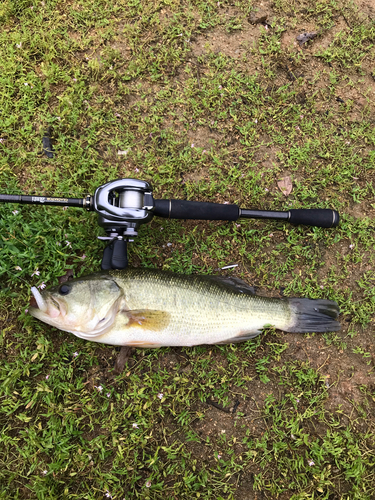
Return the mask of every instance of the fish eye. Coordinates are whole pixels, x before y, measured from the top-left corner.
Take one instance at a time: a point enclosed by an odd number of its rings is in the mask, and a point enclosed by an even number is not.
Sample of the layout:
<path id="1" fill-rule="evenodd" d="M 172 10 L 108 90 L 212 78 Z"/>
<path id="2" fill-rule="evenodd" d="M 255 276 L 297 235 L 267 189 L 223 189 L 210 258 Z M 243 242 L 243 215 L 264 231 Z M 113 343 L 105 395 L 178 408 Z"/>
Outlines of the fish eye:
<path id="1" fill-rule="evenodd" d="M 65 284 L 63 284 L 59 289 L 59 293 L 62 295 L 66 295 L 70 293 L 71 289 L 71 287 Z"/>

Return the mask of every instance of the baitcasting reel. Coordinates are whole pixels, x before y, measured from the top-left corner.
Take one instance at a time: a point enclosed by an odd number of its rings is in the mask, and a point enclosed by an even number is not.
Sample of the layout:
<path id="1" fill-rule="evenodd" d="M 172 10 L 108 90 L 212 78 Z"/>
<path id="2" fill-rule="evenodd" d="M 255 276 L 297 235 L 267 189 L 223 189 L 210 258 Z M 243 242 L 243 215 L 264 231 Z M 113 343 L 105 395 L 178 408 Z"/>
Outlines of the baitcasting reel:
<path id="1" fill-rule="evenodd" d="M 177 219 L 217 220 L 230 221 L 235 221 L 241 218 L 270 219 L 287 221 L 293 224 L 301 224 L 326 228 L 337 227 L 339 223 L 339 215 L 337 211 L 329 209 L 294 209 L 287 211 L 267 211 L 242 209 L 234 204 L 223 204 L 182 200 L 165 200 L 153 198 L 151 185 L 147 182 L 135 179 L 128 178 L 109 182 L 97 188 L 93 196 L 89 195 L 84 198 L 58 198 L 18 195 L 0 195 L 0 202 L 31 204 L 38 204 L 86 208 L 89 211 L 94 211 L 98 213 L 98 224 L 106 230 L 107 236 L 98 238 L 109 242 L 104 252 L 101 266 L 103 270 L 114 269 L 123 269 L 128 265 L 127 252 L 127 242 L 132 242 L 138 233 L 139 226 L 150 221 L 155 216 Z"/>

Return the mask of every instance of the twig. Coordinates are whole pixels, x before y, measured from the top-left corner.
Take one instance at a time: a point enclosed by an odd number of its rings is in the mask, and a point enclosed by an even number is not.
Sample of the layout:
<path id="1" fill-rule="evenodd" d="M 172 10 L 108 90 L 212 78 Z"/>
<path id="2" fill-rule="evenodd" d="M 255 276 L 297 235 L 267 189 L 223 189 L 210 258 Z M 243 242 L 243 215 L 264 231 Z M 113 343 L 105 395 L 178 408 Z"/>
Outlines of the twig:
<path id="1" fill-rule="evenodd" d="M 221 405 L 207 398 L 206 403 L 226 413 L 230 413 L 230 410 L 225 408 Z"/>
<path id="2" fill-rule="evenodd" d="M 317 372 L 326 364 L 330 357 L 330 355 L 328 355 L 327 359 L 325 361 L 317 370 Z"/>
<path id="3" fill-rule="evenodd" d="M 200 81 L 200 74 L 199 67 L 198 63 L 196 63 L 197 71 L 197 79 L 199 90 L 201 90 Z"/>

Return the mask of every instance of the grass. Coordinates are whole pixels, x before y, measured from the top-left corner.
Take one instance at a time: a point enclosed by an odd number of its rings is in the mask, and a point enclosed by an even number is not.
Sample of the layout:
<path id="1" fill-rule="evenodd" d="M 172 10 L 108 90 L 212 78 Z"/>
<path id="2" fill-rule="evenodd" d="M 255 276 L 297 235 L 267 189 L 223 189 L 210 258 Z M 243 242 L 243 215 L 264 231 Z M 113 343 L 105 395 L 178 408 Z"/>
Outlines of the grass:
<path id="1" fill-rule="evenodd" d="M 292 226 L 282 223 L 240 220 L 235 223 L 155 220 L 142 228 L 128 253 L 131 264 L 187 273 L 217 273 L 219 268 L 234 262 L 240 266 L 233 272 L 260 289 L 258 293 L 331 298 L 340 303 L 342 331 L 323 335 L 286 335 L 270 330 L 252 341 L 237 345 L 137 351 L 122 375 L 114 377 L 112 371 L 117 354 L 115 347 L 88 343 L 38 322 L 25 313 L 31 286 L 54 283 L 71 268 L 78 276 L 99 270 L 103 247 L 95 215 L 72 209 L 1 204 L 0 209 L 0 357 L 0 498 L 155 499 L 163 498 L 242 499 L 249 498 L 370 500 L 374 495 L 374 333 L 375 291 L 374 285 L 375 135 L 374 131 L 373 20 L 353 3 L 308 0 L 296 4 L 279 0 L 267 8 L 269 26 L 249 25 L 248 17 L 258 6 L 250 2 L 165 2 L 81 0 L 75 2 L 7 0 L 0 7 L 1 192 L 82 197 L 109 180 L 124 177 L 142 178 L 153 185 L 155 197 L 237 203 L 242 207 L 281 210 L 292 208 L 335 208 L 342 218 L 337 230 Z M 56 155 L 52 160 L 43 155 L 42 137 L 50 126 Z M 294 191 L 286 198 L 277 187 L 277 179 L 290 174 Z M 299 49 L 294 37 L 306 30 L 318 32 L 318 37 Z"/>

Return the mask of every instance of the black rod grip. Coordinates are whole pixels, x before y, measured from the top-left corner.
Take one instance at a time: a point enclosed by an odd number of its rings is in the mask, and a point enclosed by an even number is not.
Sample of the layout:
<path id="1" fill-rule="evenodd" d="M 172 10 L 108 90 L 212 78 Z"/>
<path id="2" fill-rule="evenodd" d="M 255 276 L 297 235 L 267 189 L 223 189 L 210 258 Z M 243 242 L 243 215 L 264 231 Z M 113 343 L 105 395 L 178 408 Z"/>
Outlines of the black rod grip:
<path id="1" fill-rule="evenodd" d="M 339 215 L 337 211 L 329 209 L 293 209 L 289 211 L 289 222 L 293 224 L 300 224 L 319 227 L 329 228 L 333 227 L 337 227 L 339 223 Z"/>
<path id="2" fill-rule="evenodd" d="M 237 205 L 222 204 L 203 202 L 180 200 L 155 200 L 154 215 L 167 218 L 176 219 L 186 219 L 213 220 L 234 221 L 239 218 L 239 209 Z"/>
<path id="3" fill-rule="evenodd" d="M 240 218 L 244 218 L 265 219 L 288 220 L 289 218 L 289 212 L 277 211 L 250 210 L 248 209 L 240 209 Z"/>

